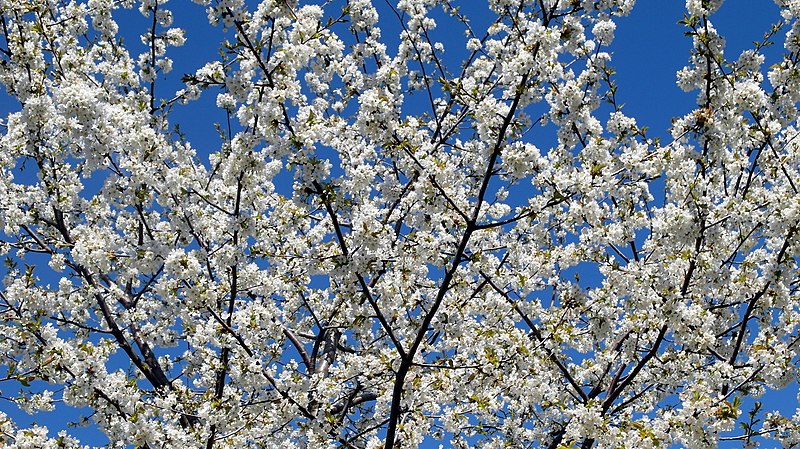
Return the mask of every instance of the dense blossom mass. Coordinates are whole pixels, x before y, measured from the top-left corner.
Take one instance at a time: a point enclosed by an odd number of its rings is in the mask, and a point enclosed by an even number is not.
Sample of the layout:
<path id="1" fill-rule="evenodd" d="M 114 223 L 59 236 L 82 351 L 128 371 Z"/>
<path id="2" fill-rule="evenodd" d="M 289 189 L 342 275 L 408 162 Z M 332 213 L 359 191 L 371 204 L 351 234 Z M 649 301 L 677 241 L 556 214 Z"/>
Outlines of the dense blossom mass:
<path id="1" fill-rule="evenodd" d="M 617 18 L 631 13 L 635 0 L 262 0 L 201 0 L 172 9 L 204 8 L 221 41 L 217 60 L 196 62 L 189 74 L 175 73 L 172 54 L 194 31 L 175 28 L 166 0 L 1 0 L 0 76 L 11 111 L 0 124 L 0 255 L 5 260 L 0 301 L 0 391 L 0 445 L 11 448 L 76 448 L 95 443 L 111 448 L 468 448 L 714 448 L 723 440 L 742 448 L 800 445 L 800 413 L 759 400 L 764 391 L 785 389 L 797 381 L 800 346 L 800 194 L 800 142 L 797 122 L 800 97 L 800 1 L 780 0 L 776 25 L 741 55 L 729 55 L 713 23 L 723 0 L 687 0 L 683 26 L 693 46 L 676 83 L 696 99 L 696 109 L 675 118 L 668 139 L 655 139 L 617 104 L 612 58 Z M 216 150 L 199 152 L 173 113 L 195 107 L 197 115 L 220 115 Z M 52 427 L 23 417 L 52 410 L 87 418 L 75 426 Z M 773 42 L 781 55 L 765 62 L 764 49 Z M 198 106 L 209 95 L 217 105 Z"/>

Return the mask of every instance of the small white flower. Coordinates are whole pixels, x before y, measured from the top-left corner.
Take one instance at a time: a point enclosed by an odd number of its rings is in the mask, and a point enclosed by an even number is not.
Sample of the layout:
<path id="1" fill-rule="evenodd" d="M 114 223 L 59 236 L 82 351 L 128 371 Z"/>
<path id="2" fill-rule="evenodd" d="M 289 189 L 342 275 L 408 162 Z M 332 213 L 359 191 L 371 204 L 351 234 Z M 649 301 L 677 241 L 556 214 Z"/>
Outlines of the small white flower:
<path id="1" fill-rule="evenodd" d="M 616 28 L 616 24 L 609 19 L 605 19 L 600 21 L 596 23 L 592 29 L 592 32 L 597 39 L 598 42 L 602 45 L 609 45 L 613 41 L 614 37 L 614 33 Z"/>

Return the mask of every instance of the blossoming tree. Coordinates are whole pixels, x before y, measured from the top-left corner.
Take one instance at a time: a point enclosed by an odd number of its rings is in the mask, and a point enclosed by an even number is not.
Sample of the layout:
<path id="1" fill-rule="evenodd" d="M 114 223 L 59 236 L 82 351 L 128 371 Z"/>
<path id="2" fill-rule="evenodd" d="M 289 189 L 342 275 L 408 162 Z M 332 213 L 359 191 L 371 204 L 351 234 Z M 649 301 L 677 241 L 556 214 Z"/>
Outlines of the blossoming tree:
<path id="1" fill-rule="evenodd" d="M 170 49 L 193 35 L 175 28 L 164 0 L 1 0 L 0 81 L 21 106 L 4 119 L 0 144 L 0 252 L 7 264 L 0 292 L 0 390 L 27 411 L 88 407 L 92 424 L 108 438 L 108 447 L 173 448 L 402 448 L 431 447 L 596 448 L 715 447 L 721 439 L 746 446 L 800 443 L 800 414 L 782 414 L 752 398 L 796 382 L 800 334 L 800 235 L 800 141 L 796 124 L 800 92 L 800 1 L 778 0 L 782 20 L 748 51 L 730 59 L 712 22 L 723 0 L 687 0 L 683 24 L 693 44 L 688 65 L 677 74 L 680 87 L 697 95 L 697 109 L 674 120 L 669 141 L 654 139 L 618 106 L 610 55 L 616 17 L 630 13 L 634 0 L 401 0 L 397 2 L 265 0 L 256 6 L 237 0 L 203 0 L 209 19 L 226 37 L 218 59 L 185 76 L 171 72 Z M 217 151 L 200 155 L 176 128 L 171 111 L 192 106 L 199 95 L 212 95 L 227 121 Z M 10 448 L 76 448 L 82 444 L 73 433 L 20 424 L 6 401 L 0 413 L 0 441 Z M 149 19 L 139 56 L 120 37 L 120 17 L 140 13 Z M 762 49 L 775 40 L 786 53 L 767 69 Z M 165 78 L 182 82 L 176 95 L 158 96 Z"/>

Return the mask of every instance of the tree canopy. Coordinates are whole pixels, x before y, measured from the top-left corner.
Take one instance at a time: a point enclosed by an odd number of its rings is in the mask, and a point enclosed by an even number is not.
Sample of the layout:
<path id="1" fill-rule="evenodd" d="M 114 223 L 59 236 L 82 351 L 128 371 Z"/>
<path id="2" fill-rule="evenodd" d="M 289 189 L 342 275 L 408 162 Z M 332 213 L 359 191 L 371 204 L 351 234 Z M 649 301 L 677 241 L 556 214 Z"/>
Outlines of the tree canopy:
<path id="1" fill-rule="evenodd" d="M 430 448 L 714 448 L 723 440 L 741 447 L 800 445 L 800 415 L 757 400 L 768 390 L 781 390 L 797 381 L 800 345 L 800 194 L 800 142 L 797 124 L 800 87 L 800 1 L 775 0 L 782 10 L 773 28 L 740 55 L 728 55 L 713 22 L 723 0 L 687 0 L 683 25 L 692 49 L 676 83 L 696 98 L 696 109 L 675 117 L 666 139 L 656 139 L 618 104 L 612 56 L 616 19 L 632 12 L 634 0 L 262 0 L 195 0 L 198 5 L 152 0 L 1 0 L 0 81 L 18 106 L 1 121 L 0 153 L 0 255 L 5 261 L 0 296 L 0 385 L 0 444 L 12 448 L 82 448 L 80 429 L 21 424 L 15 411 L 88 410 L 87 421 L 114 448 Z M 173 27 L 173 13 L 203 7 L 219 33 L 219 56 L 187 74 L 173 72 L 172 51 L 194 32 Z M 214 98 L 222 120 L 213 152 L 200 152 L 181 127 L 175 111 L 209 114 L 200 96 Z M 767 61 L 763 51 L 776 43 L 779 59 Z"/>

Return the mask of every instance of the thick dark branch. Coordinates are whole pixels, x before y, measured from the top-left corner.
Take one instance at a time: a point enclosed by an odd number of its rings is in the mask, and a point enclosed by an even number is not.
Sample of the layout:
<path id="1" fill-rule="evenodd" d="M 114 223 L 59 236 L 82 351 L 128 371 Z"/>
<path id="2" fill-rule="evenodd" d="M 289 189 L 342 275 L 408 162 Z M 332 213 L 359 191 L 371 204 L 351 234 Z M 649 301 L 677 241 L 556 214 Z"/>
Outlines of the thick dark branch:
<path id="1" fill-rule="evenodd" d="M 535 323 L 525 314 L 507 293 L 496 285 L 490 277 L 481 271 L 481 275 L 495 291 L 506 299 L 513 307 L 529 328 L 532 336 L 539 342 L 544 342 L 544 339 Z M 556 366 L 568 382 L 584 403 L 588 402 L 590 398 L 583 390 L 566 367 L 551 350 L 543 346 L 548 357 Z"/>
<path id="2" fill-rule="evenodd" d="M 733 365 L 738 357 L 739 352 L 743 343 L 746 330 L 747 324 L 753 312 L 758 301 L 768 290 L 771 285 L 771 280 L 767 280 L 762 288 L 757 292 L 753 296 L 749 302 L 746 310 L 740 324 L 733 350 L 728 361 L 729 364 Z M 786 237 L 781 248 L 778 253 L 776 259 L 776 265 L 780 265 L 783 261 L 785 255 L 790 243 L 790 241 L 796 229 L 791 227 Z M 727 394 L 729 386 L 725 385 L 722 391 L 723 395 Z"/>
<path id="3" fill-rule="evenodd" d="M 658 334 L 649 351 L 642 357 L 629 374 L 626 375 L 621 383 L 607 396 L 602 405 L 602 409 L 603 413 L 607 412 L 613 403 L 633 381 L 639 373 L 657 353 L 664 339 L 669 326 L 664 325 L 660 329 Z"/>
<path id="4" fill-rule="evenodd" d="M 214 394 L 217 400 L 221 400 L 224 395 L 225 381 L 228 373 L 231 353 L 230 347 L 226 346 L 221 349 L 220 360 L 221 366 L 216 374 Z M 227 317 L 224 324 L 230 329 L 235 308 L 235 302 L 238 295 L 238 266 L 234 263 L 230 268 L 230 288 L 227 311 Z M 232 239 L 232 244 L 237 248 L 239 244 L 239 226 L 238 219 L 240 215 L 241 201 L 243 185 L 242 181 L 245 174 L 242 170 L 237 177 L 237 188 L 236 192 L 233 216 L 237 219 L 234 224 Z M 217 428 L 216 424 L 213 424 L 210 429 L 209 435 L 205 449 L 211 449 L 214 445 Z"/>
<path id="5" fill-rule="evenodd" d="M 276 381 L 269 373 L 265 367 L 261 373 L 264 375 L 268 382 L 279 395 L 298 408 L 303 416 L 309 419 L 315 419 L 315 416 L 293 398 L 285 391 L 279 388 Z M 229 326 L 223 318 L 216 313 L 210 308 L 207 309 L 215 319 L 229 335 L 233 336 L 233 337 L 248 356 L 252 357 L 254 354 L 253 350 L 249 347 L 245 341 L 234 329 Z"/>
<path id="6" fill-rule="evenodd" d="M 406 375 L 413 364 L 413 360 L 416 354 L 429 331 L 430 325 L 439 309 L 446 294 L 450 289 L 452 280 L 458 268 L 461 264 L 472 233 L 476 230 L 475 224 L 480 213 L 489 183 L 493 175 L 495 166 L 505 141 L 507 131 L 514 117 L 526 85 L 529 75 L 525 74 L 516 88 L 516 94 L 499 130 L 496 141 L 485 170 L 474 208 L 460 242 L 451 260 L 450 266 L 443 277 L 435 298 L 418 329 L 417 333 L 413 342 L 405 355 L 401 357 L 401 362 L 395 377 L 388 425 L 384 449 L 393 449 L 396 443 L 396 434 L 401 412 L 401 403 Z"/>
<path id="7" fill-rule="evenodd" d="M 376 315 L 377 319 L 399 353 L 401 358 L 405 358 L 405 352 L 399 340 L 395 335 L 388 321 L 385 317 L 375 299 L 372 295 L 368 284 L 360 273 L 356 273 L 356 276 L 365 298 L 369 303 Z M 347 260 L 350 254 L 347 245 L 338 216 L 333 209 L 330 199 L 321 184 L 317 181 L 313 181 L 312 185 L 316 189 L 315 193 L 319 194 L 322 201 L 327 212 L 330 217 L 343 257 Z"/>

